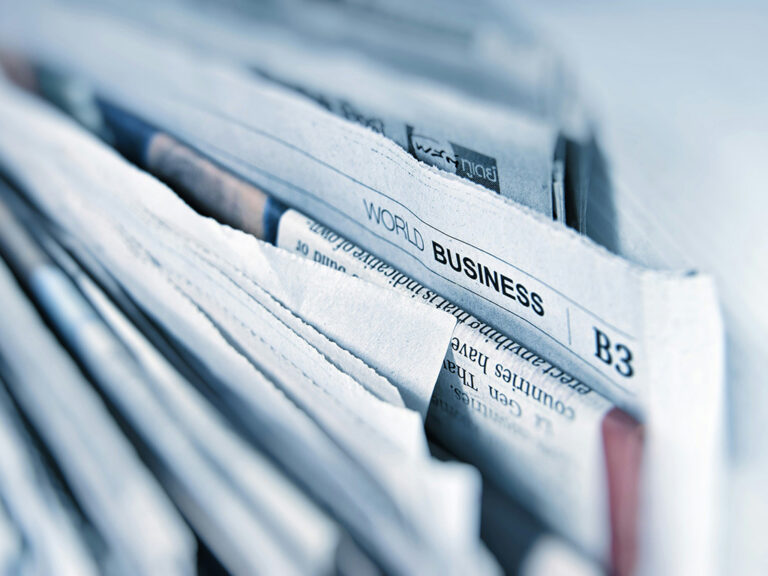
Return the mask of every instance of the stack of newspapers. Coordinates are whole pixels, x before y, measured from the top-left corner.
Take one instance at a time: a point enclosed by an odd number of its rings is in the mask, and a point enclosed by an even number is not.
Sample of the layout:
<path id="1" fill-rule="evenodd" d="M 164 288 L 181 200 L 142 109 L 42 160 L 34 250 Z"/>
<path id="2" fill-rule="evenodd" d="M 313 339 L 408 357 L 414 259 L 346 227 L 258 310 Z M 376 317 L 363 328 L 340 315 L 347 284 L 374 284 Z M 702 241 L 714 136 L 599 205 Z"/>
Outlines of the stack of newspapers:
<path id="1" fill-rule="evenodd" d="M 713 280 L 705 274 L 644 268 L 610 251 L 613 228 L 610 175 L 575 80 L 556 51 L 504 3 L 459 1 L 183 0 L 88 1 L 3 0 L 0 8 L 0 574 L 497 574 L 552 575 L 711 574 L 716 568 L 723 426 L 724 334 Z"/>

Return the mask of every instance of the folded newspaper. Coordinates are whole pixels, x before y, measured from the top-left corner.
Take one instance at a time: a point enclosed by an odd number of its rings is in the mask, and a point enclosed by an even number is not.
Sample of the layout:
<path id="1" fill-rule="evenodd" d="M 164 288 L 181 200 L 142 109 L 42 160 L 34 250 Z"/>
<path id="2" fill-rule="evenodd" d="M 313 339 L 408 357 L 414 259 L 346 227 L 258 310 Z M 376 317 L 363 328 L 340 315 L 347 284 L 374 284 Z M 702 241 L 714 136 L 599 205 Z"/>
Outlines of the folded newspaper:
<path id="1" fill-rule="evenodd" d="M 0 395 L 2 458 L 0 469 L 0 571 L 60 573 L 397 573 L 647 574 L 715 572 L 723 432 L 724 344 L 714 281 L 702 273 L 648 269 L 614 255 L 585 236 L 588 198 L 598 179 L 595 144 L 575 89 L 551 51 L 509 14 L 467 23 L 459 2 L 452 17 L 429 1 L 417 9 L 403 3 L 224 3 L 216 7 L 190 0 L 121 3 L 31 1 L 0 3 L 0 294 Z M 421 34 L 432 50 L 422 51 L 407 32 Z"/>

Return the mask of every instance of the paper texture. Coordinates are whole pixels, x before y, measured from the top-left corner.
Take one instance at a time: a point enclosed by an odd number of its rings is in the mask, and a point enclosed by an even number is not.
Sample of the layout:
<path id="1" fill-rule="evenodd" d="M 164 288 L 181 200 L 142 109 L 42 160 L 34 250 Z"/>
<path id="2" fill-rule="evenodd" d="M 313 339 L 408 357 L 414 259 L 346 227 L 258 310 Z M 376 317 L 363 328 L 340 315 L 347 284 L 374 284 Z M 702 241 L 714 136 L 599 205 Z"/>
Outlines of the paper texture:
<path id="1" fill-rule="evenodd" d="M 8 558 L 9 564 L 3 568 L 20 571 L 25 569 L 56 572 L 69 576 L 98 574 L 97 569 L 88 554 L 85 543 L 77 533 L 75 523 L 56 495 L 54 489 L 41 472 L 42 464 L 38 454 L 32 454 L 27 440 L 21 435 L 19 415 L 9 407 L 10 400 L 4 390 L 1 390 L 0 421 L 0 490 L 9 515 L 18 531 L 16 544 L 21 552 L 22 537 L 29 553 L 25 559 L 18 556 Z M 9 279 L 7 268 L 2 269 L 3 283 Z"/>
<path id="2" fill-rule="evenodd" d="M 412 329 L 430 339 L 425 348 L 439 347 L 439 361 L 429 369 L 434 379 L 455 321 L 443 313 L 260 244 L 254 239 L 197 216 L 166 188 L 131 167 L 65 120 L 5 87 L 2 110 L 4 130 L 0 142 L 0 158 L 12 165 L 14 177 L 47 215 L 84 244 L 146 310 L 199 358 L 219 383 L 229 408 L 261 438 L 272 438 L 265 448 L 359 537 L 381 563 L 399 571 L 438 571 L 473 566 L 479 553 L 476 504 L 479 487 L 477 474 L 465 466 L 433 463 L 428 454 L 418 413 L 385 403 L 338 369 L 279 317 L 288 313 L 270 314 L 264 290 L 246 273 L 261 263 L 268 278 L 271 265 L 282 267 L 271 281 L 278 288 L 290 272 L 299 270 L 296 309 L 301 314 L 319 307 L 321 286 L 307 283 L 307 270 L 314 279 L 328 275 L 324 289 L 348 290 L 347 311 L 366 319 L 365 306 L 374 326 L 378 308 L 367 306 L 370 301 L 394 305 L 380 311 L 380 322 L 392 322 L 399 305 L 403 320 L 398 330 Z M 423 365 L 422 347 L 405 337 L 402 351 L 388 349 L 389 360 L 418 355 Z M 367 526 L 370 517 L 381 527 L 375 532 Z M 359 309 L 351 305 L 353 296 L 361 302 Z"/>
<path id="3" fill-rule="evenodd" d="M 335 524 L 319 511 L 278 472 L 224 422 L 222 416 L 181 378 L 167 362 L 122 315 L 84 273 L 69 265 L 84 293 L 138 360 L 146 375 L 145 381 L 155 400 L 146 399 L 163 421 L 177 423 L 161 431 L 157 425 L 147 428 L 147 443 L 165 445 L 161 461 L 179 463 L 177 470 L 187 470 L 177 481 L 191 493 L 179 498 L 180 506 L 186 508 L 197 528 L 231 571 L 241 573 L 253 571 L 303 574 L 314 573 L 321 574 L 332 570 L 339 539 Z M 201 509 L 188 508 L 188 500 L 197 500 Z M 167 439 L 176 435 L 175 445 L 167 444 Z M 150 415 L 145 404 L 143 411 L 146 417 Z"/>
<path id="4" fill-rule="evenodd" d="M 291 37 L 262 23 L 234 18 L 225 11 L 208 14 L 177 8 L 170 14 L 167 6 L 160 4 L 139 11 L 132 9 L 131 14 L 153 30 L 226 56 L 307 97 L 333 113 L 384 135 L 422 162 L 466 179 L 551 217 L 555 216 L 554 197 L 564 203 L 563 190 L 553 190 L 553 173 L 559 130 L 557 126 L 504 107 L 463 95 L 440 84 L 400 73 L 361 56 Z M 562 205 L 557 218 L 564 221 L 565 213 Z"/>
<path id="5" fill-rule="evenodd" d="M 276 244 L 344 272 L 399 291 L 455 316 L 457 321 L 431 404 L 426 428 L 456 454 L 474 463 L 510 496 L 524 502 L 554 526 L 597 556 L 607 557 L 609 538 L 605 455 L 603 449 L 602 422 L 613 404 L 586 385 L 390 266 L 327 228 L 294 210 L 287 210 L 280 219 Z"/>
<path id="6" fill-rule="evenodd" d="M 463 181 L 423 167 L 388 140 L 337 119 L 239 71 L 91 14 L 64 15 L 38 19 L 37 43 L 27 49 L 82 75 L 111 97 L 290 204 L 298 205 L 321 222 L 333 222 L 336 230 L 387 261 L 402 262 L 403 271 L 506 333 L 513 333 L 530 348 L 542 352 L 574 375 L 590 382 L 623 405 L 642 413 L 650 386 L 649 365 L 672 350 L 655 349 L 652 336 L 666 320 L 657 316 L 648 295 L 658 287 L 697 298 L 701 283 L 690 276 L 654 272 L 631 265 L 570 232 L 490 194 L 477 194 Z M 110 57 L 85 50 L 85 43 L 66 42 L 66 34 L 103 44 Z M 177 71 L 171 77 L 162 71 L 170 69 Z"/>
<path id="7" fill-rule="evenodd" d="M 195 547 L 190 534 L 156 482 L 150 475 L 108 414 L 104 405 L 43 324 L 18 289 L 10 289 L 5 279 L 3 302 L 8 303 L 7 319 L 0 328 L 3 357 L 14 377 L 13 392 L 45 440 L 73 492 L 77 494 L 86 514 L 105 540 L 110 562 L 121 570 L 158 571 L 176 574 L 190 574 L 193 569 Z M 25 339 L 18 338 L 13 331 L 14 326 L 26 326 Z M 70 309 L 61 312 L 67 314 L 75 312 Z"/>
<path id="8" fill-rule="evenodd" d="M 551 221 L 452 176 L 423 165 L 386 138 L 327 113 L 290 92 L 253 77 L 250 72 L 90 13 L 52 9 L 37 19 L 28 18 L 19 6 L 1 21 L 6 43 L 81 76 L 99 91 L 217 162 L 389 262 L 396 262 L 403 272 L 568 372 L 649 423 L 645 542 L 654 563 L 643 568 L 649 572 L 674 571 L 676 557 L 694 572 L 707 570 L 707 558 L 699 553 L 713 546 L 716 522 L 713 515 L 699 515 L 698 510 L 710 510 L 717 491 L 721 431 L 724 352 L 720 314 L 712 278 L 702 274 L 650 270 L 625 261 Z M 212 324 L 231 323 L 241 308 L 218 309 Z M 693 489 L 686 469 L 694 460 L 701 475 Z M 679 522 L 695 514 L 698 521 L 694 529 L 684 534 Z M 250 340 L 246 351 L 254 355 L 258 343 Z M 320 322 L 304 319 L 319 330 Z"/>

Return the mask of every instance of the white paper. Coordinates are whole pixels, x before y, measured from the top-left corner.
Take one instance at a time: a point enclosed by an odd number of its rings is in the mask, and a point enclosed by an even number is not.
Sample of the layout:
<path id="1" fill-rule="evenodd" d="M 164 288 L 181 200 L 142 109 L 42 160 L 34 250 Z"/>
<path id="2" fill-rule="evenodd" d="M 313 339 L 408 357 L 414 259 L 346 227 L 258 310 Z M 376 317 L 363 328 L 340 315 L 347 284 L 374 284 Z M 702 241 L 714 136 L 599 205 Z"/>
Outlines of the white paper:
<path id="1" fill-rule="evenodd" d="M 289 485 L 287 480 L 236 435 L 210 405 L 185 383 L 168 363 L 114 307 L 98 288 L 71 263 L 68 269 L 75 274 L 79 286 L 140 363 L 145 373 L 144 382 L 136 382 L 136 386 L 145 386 L 155 397 L 150 410 L 145 403 L 142 410 L 146 422 L 166 422 L 164 429 L 144 429 L 148 444 L 160 446 L 164 466 L 170 463 L 178 484 L 185 485 L 190 492 L 178 498 L 180 506 L 187 511 L 222 563 L 235 573 L 249 573 L 254 570 L 265 573 L 322 574 L 332 570 L 338 535 L 333 524 Z M 195 499 L 199 508 L 187 507 Z M 175 444 L 167 443 L 173 435 L 177 438 Z"/>
<path id="2" fill-rule="evenodd" d="M 617 253 L 646 265 L 676 268 L 700 267 L 715 277 L 726 329 L 727 369 L 724 409 L 715 414 L 704 402 L 682 404 L 679 430 L 668 433 L 694 433 L 693 420 L 709 422 L 687 441 L 697 450 L 727 442 L 724 482 L 732 473 L 734 482 L 718 495 L 719 503 L 711 496 L 689 513 L 686 532 L 674 523 L 654 536 L 667 551 L 647 566 L 649 575 L 663 572 L 756 574 L 768 572 L 768 564 L 761 527 L 768 523 L 765 493 L 768 452 L 764 429 L 768 413 L 768 389 L 765 385 L 765 359 L 768 355 L 768 308 L 765 304 L 768 234 L 764 216 L 768 208 L 763 166 L 768 150 L 768 81 L 760 72 L 768 46 L 768 5 L 764 2 L 700 3 L 685 1 L 670 5 L 593 3 L 585 10 L 563 3 L 542 2 L 532 6 L 546 32 L 559 38 L 591 96 L 612 182 L 611 203 L 590 206 L 593 235 Z M 715 465 L 711 456 L 690 466 L 680 483 L 699 487 L 703 471 Z M 721 508 L 721 518 L 712 523 L 711 505 Z M 680 549 L 678 538 L 685 536 L 690 540 Z M 661 562 L 673 559 L 671 568 Z"/>
<path id="3" fill-rule="evenodd" d="M 404 299 L 329 271 L 322 266 L 312 266 L 274 250 L 269 246 L 242 235 L 223 232 L 215 222 L 201 224 L 208 232 L 195 240 L 206 243 L 209 235 L 217 242 L 226 242 L 230 251 L 222 262 L 234 276 L 241 275 L 256 282 L 274 298 L 306 322 L 361 360 L 398 388 L 406 405 L 425 415 L 451 330 L 451 319 L 426 307 L 403 306 Z M 391 390 L 387 391 L 379 379 L 367 375 L 360 383 L 371 384 L 373 393 L 384 395 L 388 400 L 397 401 Z M 336 350 L 323 348 L 340 363 L 344 357 Z M 310 333 L 309 337 L 319 346 L 327 346 Z M 281 273 L 275 274 L 274 267 L 279 267 Z M 169 217 L 174 218 L 174 211 L 168 211 Z"/>
<path id="4" fill-rule="evenodd" d="M 155 480 L 144 467 L 136 453 L 110 416 L 102 402 L 17 288 L 12 290 L 4 277 L 4 321 L 0 327 L 0 343 L 5 361 L 12 371 L 13 379 L 9 384 L 23 409 L 51 451 L 81 506 L 107 543 L 111 561 L 122 570 L 160 570 L 170 574 L 189 574 L 194 570 L 195 548 L 191 535 Z M 92 326 L 84 325 L 83 336 L 96 336 Z M 104 342 L 94 341 L 96 353 L 104 352 Z M 63 289 L 51 278 L 50 290 Z"/>
<path id="5" fill-rule="evenodd" d="M 49 17 L 37 18 L 34 40 L 17 39 L 33 52 L 84 76 L 107 95 L 290 204 L 300 206 L 306 212 L 387 261 L 401 263 L 402 270 L 507 333 L 513 333 L 530 348 L 541 351 L 571 373 L 590 382 L 627 407 L 642 413 L 650 386 L 649 367 L 658 357 L 675 353 L 670 349 L 655 349 L 652 335 L 667 321 L 653 310 L 650 293 L 656 290 L 687 293 L 696 300 L 708 280 L 675 273 L 660 273 L 640 268 L 610 254 L 576 234 L 491 194 L 476 194 L 466 182 L 423 166 L 384 138 L 336 118 L 284 92 L 215 60 L 183 50 L 174 44 L 86 12 Z M 450 266 L 435 259 L 435 244 L 487 267 L 497 275 L 483 284 Z M 511 296 L 521 295 L 520 284 L 529 296 L 514 300 L 501 291 L 502 273 L 515 285 L 505 289 Z M 601 361 L 599 343 L 610 342 L 611 362 Z M 97 54 L 87 46 L 94 41 L 103 48 Z M 540 307 L 532 306 L 533 293 L 539 294 Z M 695 326 L 697 316 L 685 320 Z M 91 38 L 88 44 L 74 38 Z M 714 300 L 707 307 L 716 311 Z"/>
<path id="6" fill-rule="evenodd" d="M 219 6 L 195 5 L 210 21 L 220 18 L 223 11 L 237 25 L 259 26 L 263 22 L 278 25 L 295 43 L 311 39 L 316 50 L 336 50 L 363 54 L 371 64 L 404 71 L 413 77 L 425 78 L 468 94 L 523 109 L 526 113 L 565 121 L 574 106 L 574 84 L 555 49 L 542 43 L 536 32 L 514 6 L 498 1 L 470 3 L 443 0 L 414 2 L 396 1 L 334 4 L 300 0 L 272 4 Z M 143 21 L 151 14 L 153 22 L 184 28 L 191 23 L 178 14 L 184 3 L 133 2 L 129 5 L 114 1 L 90 3 L 100 8 L 109 3 L 109 8 Z M 180 19 L 179 25 L 167 24 L 166 20 Z"/>
<path id="7" fill-rule="evenodd" d="M 599 568 L 576 553 L 560 540 L 550 537 L 545 537 L 537 541 L 533 549 L 526 558 L 520 571 L 521 576 L 598 576 L 602 573 Z"/>
<path id="8" fill-rule="evenodd" d="M 694 551 L 711 546 L 714 529 L 713 517 L 702 517 L 695 534 L 684 540 L 674 525 L 663 518 L 687 518 L 697 509 L 708 509 L 717 494 L 712 473 L 719 463 L 723 352 L 719 309 L 712 279 L 706 275 L 655 271 L 633 265 L 569 231 L 491 195 L 477 195 L 463 182 L 422 166 L 385 139 L 333 117 L 234 68 L 160 40 L 80 13 L 75 18 L 39 19 L 15 42 L 49 61 L 84 75 L 107 95 L 286 202 L 296 206 L 368 250 L 401 267 L 403 271 L 567 370 L 637 415 L 649 414 L 650 428 L 649 468 L 655 476 L 647 482 L 654 492 L 646 531 L 655 535 L 659 559 L 677 553 L 692 559 Z M 472 260 L 509 279 L 507 294 L 458 271 L 448 265 L 447 250 Z M 688 461 L 695 453 L 704 479 L 695 491 L 667 464 Z M 692 437 L 699 422 L 715 422 L 704 437 Z M 540 295 L 538 314 L 532 305 L 532 293 Z M 525 288 L 529 305 L 522 304 L 520 285 Z"/>
<path id="9" fill-rule="evenodd" d="M 130 9 L 132 14 L 158 33 L 180 39 L 196 47 L 223 54 L 298 91 L 337 114 L 387 136 L 420 160 L 447 172 L 460 175 L 479 184 L 481 194 L 491 190 L 551 217 L 555 200 L 563 201 L 562 190 L 555 192 L 552 187 L 553 171 L 559 128 L 512 109 L 469 97 L 440 84 L 404 74 L 348 52 L 321 47 L 304 39 L 287 36 L 285 29 L 217 14 L 202 13 L 180 6 L 155 3 L 144 10 Z M 461 162 L 461 149 L 466 149 L 470 157 Z M 563 206 L 557 216 L 563 221 Z"/>
<path id="10" fill-rule="evenodd" d="M 78 534 L 71 518 L 55 495 L 53 487 L 43 473 L 40 461 L 30 454 L 29 446 L 20 433 L 18 416 L 9 409 L 10 400 L 3 389 L 0 394 L 0 493 L 9 515 L 25 542 L 26 549 L 21 557 L 13 558 L 19 569 L 27 568 L 31 571 L 54 572 L 70 576 L 97 574 L 97 569 L 83 541 Z M 1 283 L 8 281 L 8 271 L 4 267 L 0 272 Z"/>
<path id="11" fill-rule="evenodd" d="M 23 554 L 14 558 L 14 568 L 66 575 L 75 576 L 99 573 L 89 555 L 84 543 L 76 532 L 73 524 L 55 496 L 52 488 L 45 480 L 40 478 L 40 469 L 35 470 L 28 458 L 27 450 L 8 418 L 9 414 L 4 409 L 0 429 L 0 441 L 2 460 L 0 487 L 4 500 L 9 500 L 9 511 L 25 540 L 27 547 Z"/>
<path id="12" fill-rule="evenodd" d="M 480 478 L 468 466 L 436 464 L 427 455 L 419 414 L 384 403 L 329 363 L 308 343 L 260 305 L 257 290 L 245 290 L 244 262 L 259 262 L 260 242 L 196 215 L 164 186 L 129 166 L 101 144 L 43 106 L 8 90 L 4 99 L 0 155 L 38 205 L 65 230 L 81 240 L 142 306 L 198 357 L 226 388 L 220 391 L 238 402 L 229 407 L 262 429 L 259 436 L 272 438 L 266 447 L 321 500 L 356 529 L 356 535 L 377 552 L 377 559 L 399 570 L 438 571 L 473 566 L 478 549 L 477 502 Z M 347 284 L 350 306 L 353 291 L 362 311 L 371 301 L 360 299 L 360 290 L 369 292 L 377 303 L 395 302 L 402 314 L 437 320 L 438 327 L 425 323 L 421 332 L 441 343 L 427 342 L 443 355 L 454 322 L 448 317 L 396 295 L 269 248 L 274 262 L 287 262 L 300 271 L 311 270 L 314 276 L 331 275 L 331 287 Z M 297 303 L 299 310 L 313 309 L 312 290 L 321 286 L 305 286 L 306 299 Z M 408 343 L 401 355 L 421 355 L 421 341 Z M 397 309 L 393 308 L 376 313 L 389 323 Z M 271 281 L 278 285 L 285 279 L 282 268 Z"/>
<path id="13" fill-rule="evenodd" d="M 0 574 L 10 574 L 16 570 L 21 561 L 22 542 L 18 530 L 7 513 L 3 505 L 2 501 L 0 501 Z M 0 498 L 2 498 L 2 491 L 0 491 Z"/>
<path id="14" fill-rule="evenodd" d="M 598 557 L 607 557 L 610 535 L 607 510 L 606 470 L 601 423 L 613 404 L 586 385 L 487 326 L 472 316 L 318 223 L 294 210 L 287 210 L 280 220 L 275 244 L 305 256 L 381 285 L 390 287 L 454 315 L 458 321 L 433 396 L 427 423 L 428 430 L 458 456 L 477 465 L 486 476 L 504 489 L 505 493 L 524 502 L 551 525 Z"/>

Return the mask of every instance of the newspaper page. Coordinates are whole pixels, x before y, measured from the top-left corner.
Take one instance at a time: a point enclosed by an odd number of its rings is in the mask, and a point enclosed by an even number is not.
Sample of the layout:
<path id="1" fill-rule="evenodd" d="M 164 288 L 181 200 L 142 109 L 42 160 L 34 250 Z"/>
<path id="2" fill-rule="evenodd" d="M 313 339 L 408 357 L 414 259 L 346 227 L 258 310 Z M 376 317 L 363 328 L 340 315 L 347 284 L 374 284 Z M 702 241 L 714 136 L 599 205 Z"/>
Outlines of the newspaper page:
<path id="1" fill-rule="evenodd" d="M 89 553 L 88 545 L 77 530 L 77 522 L 68 508 L 70 502 L 64 503 L 45 470 L 41 453 L 31 449 L 30 438 L 23 431 L 20 417 L 4 388 L 0 389 L 0 483 L 0 493 L 17 534 L 13 534 L 16 541 L 8 544 L 15 545 L 14 557 L 9 558 L 10 565 L 5 573 L 12 573 L 34 568 L 39 570 L 56 571 L 64 576 L 94 575 L 99 572 Z M 10 273 L 4 265 L 0 270 L 0 288 L 4 296 L 14 289 Z"/>
<path id="2" fill-rule="evenodd" d="M 231 16 L 209 14 L 174 8 L 172 15 L 167 5 L 160 3 L 143 11 L 130 10 L 131 14 L 153 30 L 230 57 L 258 73 L 307 97 L 333 113 L 383 134 L 422 162 L 464 178 L 546 215 L 564 221 L 563 198 L 553 188 L 553 173 L 560 133 L 558 126 L 513 110 L 465 95 L 439 84 L 391 70 L 358 55 L 317 46 L 304 40 L 286 38 L 285 32 L 255 20 L 244 21 Z"/>
<path id="3" fill-rule="evenodd" d="M 221 393 L 231 399 L 259 439 L 270 438 L 269 452 L 342 520 L 374 554 L 377 561 L 395 571 L 435 572 L 481 568 L 491 574 L 497 570 L 479 543 L 476 500 L 480 497 L 478 473 L 466 465 L 437 463 L 428 456 L 419 413 L 381 401 L 331 363 L 265 305 L 256 280 L 248 275 L 263 246 L 256 240 L 196 215 L 166 187 L 135 169 L 53 111 L 8 88 L 4 88 L 2 113 L 5 130 L 0 140 L 0 155 L 35 203 L 69 233 L 82 240 L 156 319 L 193 351 L 222 383 Z M 437 340 L 441 354 L 431 368 L 433 381 L 455 322 L 448 315 L 267 246 L 276 263 L 283 260 L 312 274 L 318 292 L 343 284 L 357 288 L 360 305 L 370 307 L 370 300 L 392 305 L 379 312 L 390 321 L 401 313 L 405 325 L 422 318 L 427 351 Z M 421 357 L 421 348 L 406 338 L 388 343 L 390 362 L 403 356 Z M 320 284 L 318 278 L 328 274 L 336 281 Z M 256 326 L 270 335 L 269 341 L 255 330 Z M 292 281 L 308 284 L 301 274 Z M 369 521 L 379 526 L 371 531 Z"/>
<path id="4" fill-rule="evenodd" d="M 193 537 L 155 479 L 142 464 L 137 454 L 108 415 L 106 407 L 53 335 L 48 332 L 19 287 L 4 286 L 4 301 L 8 306 L 9 321 L 0 328 L 0 350 L 12 376 L 9 383 L 15 398 L 43 436 L 69 487 L 76 494 L 84 512 L 104 539 L 110 563 L 123 570 L 160 571 L 171 574 L 188 574 L 192 570 L 196 549 Z M 14 332 L 18 326 L 24 326 L 26 339 L 20 339 Z M 3 233 L 9 230 L 9 222 L 3 218 Z M 72 308 L 60 313 L 72 315 Z"/>
<path id="5" fill-rule="evenodd" d="M 477 187 L 424 166 L 382 137 L 341 121 L 270 85 L 214 60 L 185 51 L 170 43 L 88 12 L 51 10 L 29 26 L 39 31 L 28 50 L 85 76 L 97 87 L 221 163 L 262 186 L 289 204 L 303 206 L 306 212 L 387 261 L 401 263 L 400 269 L 506 333 L 514 333 L 532 349 L 546 351 L 548 357 L 636 411 L 642 411 L 650 384 L 649 366 L 655 356 L 651 340 L 660 319 L 652 306 L 652 296 L 681 291 L 706 298 L 707 279 L 696 275 L 656 272 L 636 267 L 569 231 Z M 109 59 L 92 53 L 87 43 L 70 41 L 82 36 L 104 47 Z M 5 35 L 23 46 L 25 38 L 14 38 L 15 24 Z"/>
<path id="6" fill-rule="evenodd" d="M 92 14 L 52 11 L 28 24 L 39 33 L 23 38 L 14 24 L 4 26 L 7 40 L 30 54 L 82 75 L 102 92 L 231 170 L 337 231 L 442 296 L 558 366 L 649 423 L 647 487 L 649 520 L 645 523 L 650 557 L 657 553 L 672 563 L 671 551 L 697 566 L 707 562 L 691 560 L 715 533 L 715 517 L 701 523 L 695 534 L 681 535 L 671 518 L 687 518 L 689 510 L 707 506 L 717 488 L 717 431 L 722 421 L 723 349 L 720 316 L 712 279 L 698 273 L 657 271 L 633 265 L 563 227 L 472 184 L 425 166 L 383 137 L 335 117 L 245 71 Z M 685 469 L 694 460 L 707 477 L 692 479 Z M 694 423 L 712 423 L 703 439 Z M 18 14 L 3 21 L 17 23 L 25 17 Z M 103 47 L 97 55 L 87 44 Z"/>

